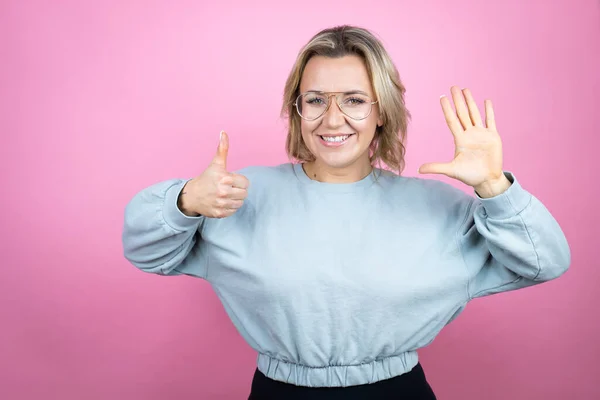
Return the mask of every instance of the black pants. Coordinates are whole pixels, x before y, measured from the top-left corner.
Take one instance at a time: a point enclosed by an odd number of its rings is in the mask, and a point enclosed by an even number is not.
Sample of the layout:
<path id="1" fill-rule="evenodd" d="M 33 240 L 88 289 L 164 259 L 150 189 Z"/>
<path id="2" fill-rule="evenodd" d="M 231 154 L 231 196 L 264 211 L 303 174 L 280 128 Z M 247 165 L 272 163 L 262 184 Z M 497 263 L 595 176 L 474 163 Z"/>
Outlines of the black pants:
<path id="1" fill-rule="evenodd" d="M 257 369 L 253 378 L 249 400 L 335 400 L 339 399 L 348 400 L 358 399 L 369 400 L 437 400 L 426 378 L 423 370 L 419 362 L 410 372 L 393 378 L 369 384 L 345 387 L 322 388 L 306 387 L 297 386 L 268 378 Z"/>

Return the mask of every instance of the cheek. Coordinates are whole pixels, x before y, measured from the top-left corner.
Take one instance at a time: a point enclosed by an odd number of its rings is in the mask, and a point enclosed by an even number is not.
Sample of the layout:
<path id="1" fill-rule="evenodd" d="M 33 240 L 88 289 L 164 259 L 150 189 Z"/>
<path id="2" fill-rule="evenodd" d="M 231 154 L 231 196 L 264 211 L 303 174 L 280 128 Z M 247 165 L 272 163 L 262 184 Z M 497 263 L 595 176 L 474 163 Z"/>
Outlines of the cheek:
<path id="1" fill-rule="evenodd" d="M 319 124 L 318 122 L 314 122 L 302 120 L 300 125 L 302 137 L 303 137 L 305 141 L 313 137 L 313 132 L 318 128 Z"/>
<path id="2" fill-rule="evenodd" d="M 369 119 L 361 121 L 353 121 L 348 124 L 352 127 L 354 131 L 358 132 L 359 136 L 362 136 L 362 139 L 368 139 L 369 141 L 374 137 L 376 128 L 377 127 L 376 120 Z"/>

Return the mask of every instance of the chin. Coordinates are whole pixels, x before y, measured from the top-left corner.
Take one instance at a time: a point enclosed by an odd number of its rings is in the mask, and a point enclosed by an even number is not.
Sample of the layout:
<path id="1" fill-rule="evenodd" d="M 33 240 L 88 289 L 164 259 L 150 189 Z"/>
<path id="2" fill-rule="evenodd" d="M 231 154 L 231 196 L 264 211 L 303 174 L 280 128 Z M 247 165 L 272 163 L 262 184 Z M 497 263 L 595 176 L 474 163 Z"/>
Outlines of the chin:
<path id="1" fill-rule="evenodd" d="M 309 149 L 316 159 L 318 163 L 329 168 L 338 169 L 342 169 L 364 163 L 363 159 L 368 151 L 368 145 L 357 140 L 355 135 L 352 140 L 340 147 L 336 148 L 326 148 L 313 137 L 305 138 L 305 143 L 307 143 Z"/>
<path id="2" fill-rule="evenodd" d="M 341 152 L 339 153 L 319 154 L 317 158 L 319 162 L 331 168 L 345 168 L 350 166 L 358 162 L 361 157 L 359 155 L 345 154 Z"/>
<path id="3" fill-rule="evenodd" d="M 328 158 L 322 158 L 320 161 L 325 165 L 326 165 L 330 168 L 342 169 L 350 166 L 356 162 L 356 160 L 333 159 Z"/>

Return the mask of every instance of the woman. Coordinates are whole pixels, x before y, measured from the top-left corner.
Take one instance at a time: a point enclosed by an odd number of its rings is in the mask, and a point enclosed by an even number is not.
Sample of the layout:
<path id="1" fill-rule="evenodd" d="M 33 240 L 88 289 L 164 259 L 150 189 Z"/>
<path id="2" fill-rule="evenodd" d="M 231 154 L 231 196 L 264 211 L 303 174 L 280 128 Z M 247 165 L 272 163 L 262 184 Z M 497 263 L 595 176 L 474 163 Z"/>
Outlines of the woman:
<path id="1" fill-rule="evenodd" d="M 404 89 L 392 61 L 379 41 L 365 29 L 346 26 L 321 31 L 302 49 L 286 83 L 283 110 L 290 120 L 286 149 L 295 162 L 272 167 L 249 167 L 235 173 L 227 171 L 228 136 L 222 132 L 216 156 L 204 172 L 191 180 L 175 179 L 154 184 L 138 193 L 126 207 L 123 241 L 126 259 L 145 272 L 167 275 L 187 274 L 210 282 L 239 332 L 259 354 L 250 399 L 435 399 L 418 359 L 417 350 L 427 345 L 474 298 L 535 285 L 561 276 L 570 265 L 570 249 L 558 224 L 541 202 L 524 189 L 512 174 L 502 170 L 502 146 L 495 124 L 492 103 L 485 101 L 485 122 L 468 89 L 450 88 L 456 114 L 448 97 L 441 97 L 441 107 L 456 144 L 455 157 L 450 163 L 430 163 L 420 166 L 420 173 L 448 175 L 473 188 L 473 197 L 437 180 L 399 176 L 404 164 L 404 143 L 409 115 L 404 102 Z M 382 162 L 388 169 L 375 167 Z"/>

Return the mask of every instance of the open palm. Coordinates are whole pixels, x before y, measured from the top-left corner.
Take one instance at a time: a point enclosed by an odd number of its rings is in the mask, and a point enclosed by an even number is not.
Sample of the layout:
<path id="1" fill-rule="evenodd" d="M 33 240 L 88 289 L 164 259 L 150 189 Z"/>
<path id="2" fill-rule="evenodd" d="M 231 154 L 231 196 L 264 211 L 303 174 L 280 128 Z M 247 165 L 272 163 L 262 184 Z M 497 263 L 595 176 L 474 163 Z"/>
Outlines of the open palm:
<path id="1" fill-rule="evenodd" d="M 502 164 L 502 143 L 496 128 L 491 100 L 485 100 L 485 110 L 486 116 L 485 125 L 470 91 L 453 86 L 451 92 L 456 111 L 452 109 L 450 101 L 446 96 L 442 96 L 440 100 L 446 122 L 454 137 L 455 149 L 454 160 L 442 163 L 438 162 L 423 164 L 419 169 L 419 173 L 430 174 L 442 174 L 458 180 L 472 187 L 476 187 L 485 183 L 499 179 L 503 175 Z"/>

